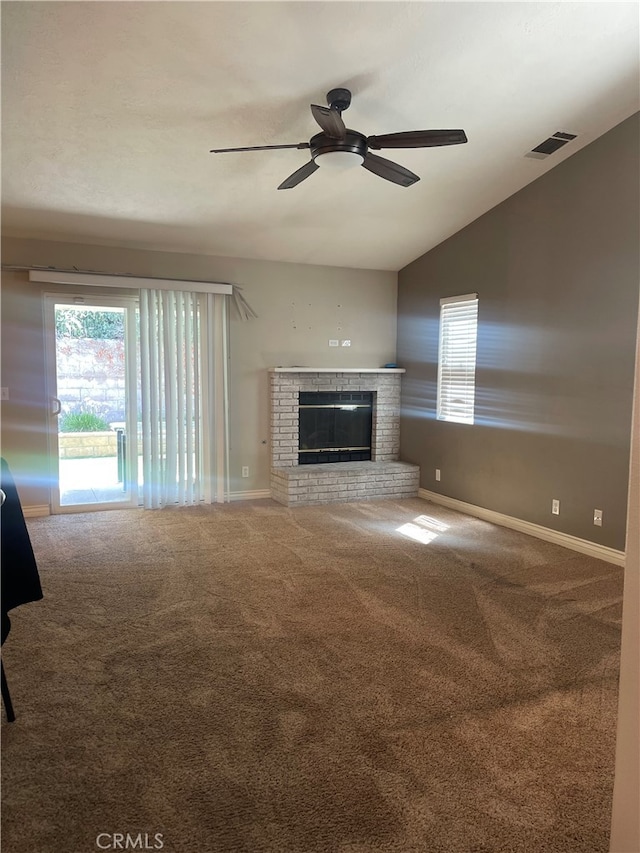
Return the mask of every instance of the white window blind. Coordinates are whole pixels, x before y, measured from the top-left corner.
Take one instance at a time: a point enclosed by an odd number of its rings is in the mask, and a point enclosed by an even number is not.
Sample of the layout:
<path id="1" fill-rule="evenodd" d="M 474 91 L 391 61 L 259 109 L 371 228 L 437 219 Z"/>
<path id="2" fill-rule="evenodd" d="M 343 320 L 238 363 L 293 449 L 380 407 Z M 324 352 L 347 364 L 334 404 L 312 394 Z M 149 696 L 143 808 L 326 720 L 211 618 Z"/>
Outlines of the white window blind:
<path id="1" fill-rule="evenodd" d="M 474 423 L 476 353 L 477 339 L 478 305 L 477 294 L 469 294 L 461 296 L 440 299 L 440 328 L 437 397 L 437 419 L 462 423 Z"/>
<path id="2" fill-rule="evenodd" d="M 144 480 L 143 495 L 145 508 L 228 501 L 228 390 L 227 373 L 228 349 L 226 297 L 218 294 L 142 289 L 140 295 L 141 408 L 142 448 Z"/>

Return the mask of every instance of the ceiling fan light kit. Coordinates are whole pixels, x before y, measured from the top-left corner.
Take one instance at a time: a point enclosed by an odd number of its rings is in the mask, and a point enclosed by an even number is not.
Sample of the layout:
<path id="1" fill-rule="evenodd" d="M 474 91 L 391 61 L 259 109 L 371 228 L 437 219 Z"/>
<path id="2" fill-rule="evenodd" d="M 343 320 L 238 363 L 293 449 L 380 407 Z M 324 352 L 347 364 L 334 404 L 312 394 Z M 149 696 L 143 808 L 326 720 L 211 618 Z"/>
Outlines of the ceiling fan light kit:
<path id="1" fill-rule="evenodd" d="M 341 171 L 357 166 L 362 165 L 365 158 L 360 154 L 356 152 L 344 151 L 325 151 L 317 154 L 313 158 L 317 164 L 323 167 Z"/>
<path id="2" fill-rule="evenodd" d="M 367 153 L 367 147 L 366 138 L 361 134 L 345 128 L 345 133 L 343 139 L 334 139 L 329 137 L 324 133 L 317 134 L 310 140 L 311 158 L 319 165 L 338 169 L 342 169 L 363 164 Z"/>
<path id="3" fill-rule="evenodd" d="M 370 153 L 370 149 L 379 150 L 386 148 L 424 148 L 467 143 L 467 138 L 464 130 L 429 130 L 411 131 L 366 137 L 358 132 L 345 127 L 341 113 L 351 105 L 351 92 L 344 88 L 335 88 L 327 94 L 327 106 L 311 105 L 312 114 L 322 131 L 312 137 L 310 141 L 292 144 L 220 149 L 212 149 L 210 153 L 229 153 L 245 151 L 283 149 L 287 148 L 310 149 L 311 159 L 279 185 L 277 189 L 288 189 L 296 186 L 316 171 L 320 166 L 329 168 L 333 171 L 341 171 L 359 165 L 382 178 L 398 185 L 407 187 L 420 180 L 419 176 L 399 164 Z"/>

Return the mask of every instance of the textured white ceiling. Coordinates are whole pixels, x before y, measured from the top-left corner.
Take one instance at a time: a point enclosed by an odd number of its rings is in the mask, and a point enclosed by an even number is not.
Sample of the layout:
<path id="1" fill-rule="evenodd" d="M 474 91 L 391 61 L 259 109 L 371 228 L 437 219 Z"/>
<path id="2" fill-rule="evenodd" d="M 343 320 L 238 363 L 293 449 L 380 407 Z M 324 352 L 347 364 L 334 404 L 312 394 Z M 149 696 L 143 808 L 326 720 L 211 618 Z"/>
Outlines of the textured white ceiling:
<path id="1" fill-rule="evenodd" d="M 639 110 L 639 4 L 599 2 L 338 2 L 2 2 L 3 231 L 9 235 L 273 260 L 397 270 Z M 318 130 L 308 105 L 325 103 L 326 91 L 338 85 L 353 90 L 352 107 L 343 114 L 347 125 L 368 135 L 431 128 L 464 128 L 470 142 L 445 148 L 378 152 L 418 173 L 422 179 L 410 188 L 397 187 L 359 167 L 339 174 L 322 168 L 293 190 L 276 191 L 278 184 L 310 158 L 308 150 L 286 150 L 210 155 L 210 148 L 307 142 Z M 526 158 L 525 153 L 557 130 L 577 133 L 579 138 L 545 161 Z"/>

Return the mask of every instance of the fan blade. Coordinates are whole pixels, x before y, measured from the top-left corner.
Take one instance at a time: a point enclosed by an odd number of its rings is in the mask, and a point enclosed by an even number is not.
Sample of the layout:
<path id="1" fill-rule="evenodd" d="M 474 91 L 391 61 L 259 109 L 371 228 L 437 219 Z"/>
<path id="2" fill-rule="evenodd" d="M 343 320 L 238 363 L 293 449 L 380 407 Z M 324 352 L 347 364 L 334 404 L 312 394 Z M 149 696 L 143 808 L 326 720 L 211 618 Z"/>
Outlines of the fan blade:
<path id="1" fill-rule="evenodd" d="M 388 134 L 368 137 L 367 143 L 370 148 L 377 150 L 384 148 L 417 148 L 441 146 L 466 143 L 468 141 L 464 130 L 423 130 Z"/>
<path id="2" fill-rule="evenodd" d="M 419 176 L 402 166 L 398 164 L 381 157 L 368 153 L 363 161 L 362 166 L 377 175 L 385 179 L 405 187 L 409 186 L 420 180 Z"/>
<path id="3" fill-rule="evenodd" d="M 249 148 L 212 148 L 209 152 L 209 154 L 224 154 L 229 151 L 273 151 L 278 148 L 311 148 L 308 142 L 298 142 L 298 145 L 253 145 Z"/>
<path id="4" fill-rule="evenodd" d="M 346 132 L 346 128 L 338 110 L 327 107 L 315 105 L 311 105 L 311 110 L 314 118 L 327 136 L 337 139 L 344 139 Z"/>
<path id="5" fill-rule="evenodd" d="M 310 148 L 310 144 L 307 142 L 302 142 L 297 144 L 277 145 L 258 146 L 218 149 L 213 149 L 208 153 L 215 153 L 238 152 L 243 151 L 264 150 L 287 149 L 305 149 Z"/>
<path id="6" fill-rule="evenodd" d="M 297 170 L 278 186 L 277 190 L 284 189 L 293 188 L 311 175 L 319 168 L 313 159 Z"/>

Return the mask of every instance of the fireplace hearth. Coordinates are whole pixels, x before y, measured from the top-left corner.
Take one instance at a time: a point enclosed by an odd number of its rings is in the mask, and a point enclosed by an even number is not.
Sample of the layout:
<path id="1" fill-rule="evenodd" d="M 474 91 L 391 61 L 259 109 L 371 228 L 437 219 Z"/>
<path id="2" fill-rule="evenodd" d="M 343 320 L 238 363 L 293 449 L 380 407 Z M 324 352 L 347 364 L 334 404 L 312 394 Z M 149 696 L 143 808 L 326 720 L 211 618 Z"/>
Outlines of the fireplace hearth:
<path id="1" fill-rule="evenodd" d="M 371 460 L 371 449 L 373 393 L 359 391 L 337 392 L 309 392 L 301 391 L 299 395 L 299 464 L 320 464 Z"/>

